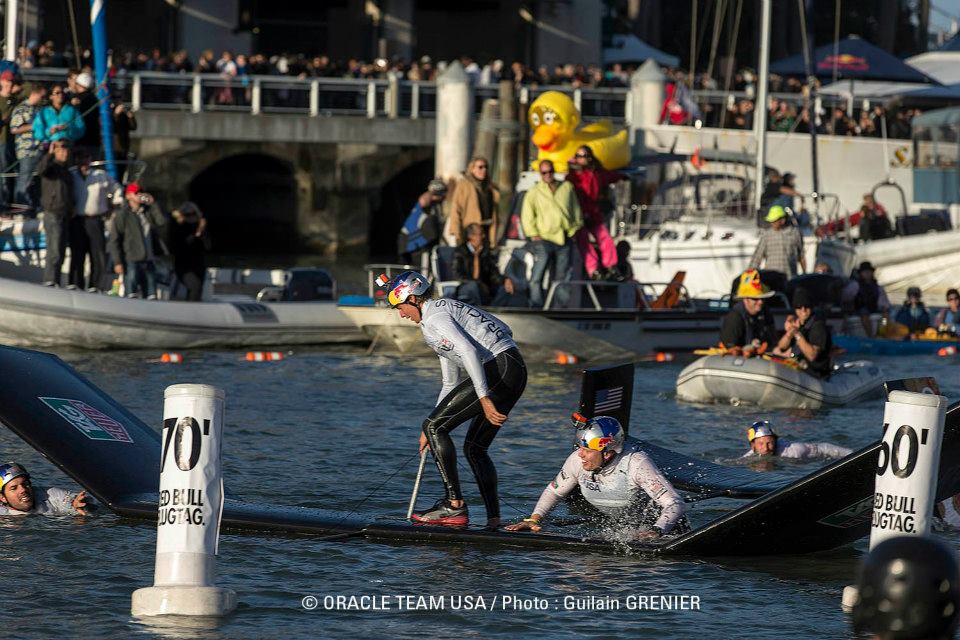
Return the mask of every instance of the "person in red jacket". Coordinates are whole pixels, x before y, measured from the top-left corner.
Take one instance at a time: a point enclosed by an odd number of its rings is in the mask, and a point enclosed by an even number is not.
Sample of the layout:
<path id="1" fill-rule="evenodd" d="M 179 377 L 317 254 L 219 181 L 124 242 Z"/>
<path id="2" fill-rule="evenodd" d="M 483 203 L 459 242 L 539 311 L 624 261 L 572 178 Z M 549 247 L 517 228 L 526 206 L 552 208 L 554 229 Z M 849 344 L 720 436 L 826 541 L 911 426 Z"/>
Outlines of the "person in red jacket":
<path id="1" fill-rule="evenodd" d="M 577 232 L 575 237 L 583 259 L 587 278 L 592 279 L 605 279 L 618 261 L 615 245 L 606 227 L 600 201 L 606 189 L 610 184 L 626 178 L 622 173 L 605 170 L 596 159 L 588 146 L 584 145 L 579 147 L 570 163 L 570 170 L 566 178 L 574 186 L 582 211 L 584 222 L 583 227 Z M 590 241 L 591 234 L 595 239 L 599 249 L 599 258 L 597 250 Z"/>

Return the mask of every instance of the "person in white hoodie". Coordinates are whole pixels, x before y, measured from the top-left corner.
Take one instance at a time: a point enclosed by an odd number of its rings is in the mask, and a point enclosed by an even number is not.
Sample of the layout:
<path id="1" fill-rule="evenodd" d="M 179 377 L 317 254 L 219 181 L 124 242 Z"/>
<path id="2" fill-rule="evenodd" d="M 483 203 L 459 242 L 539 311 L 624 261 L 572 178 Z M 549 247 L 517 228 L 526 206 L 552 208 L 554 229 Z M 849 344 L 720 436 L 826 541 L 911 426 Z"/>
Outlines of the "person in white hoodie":
<path id="1" fill-rule="evenodd" d="M 762 420 L 754 422 L 748 430 L 748 438 L 751 449 L 742 457 L 772 456 L 802 460 L 807 460 L 817 458 L 840 458 L 852 454 L 851 449 L 825 442 L 815 443 L 794 442 L 776 435 L 769 421 Z"/>

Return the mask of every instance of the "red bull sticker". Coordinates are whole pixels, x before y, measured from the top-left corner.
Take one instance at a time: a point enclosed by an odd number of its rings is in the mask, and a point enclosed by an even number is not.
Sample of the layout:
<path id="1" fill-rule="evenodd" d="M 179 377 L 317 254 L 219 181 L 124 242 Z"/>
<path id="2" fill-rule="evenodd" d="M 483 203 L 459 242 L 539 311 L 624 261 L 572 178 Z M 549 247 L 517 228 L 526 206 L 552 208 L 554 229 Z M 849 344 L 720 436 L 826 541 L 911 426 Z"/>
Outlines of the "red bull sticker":
<path id="1" fill-rule="evenodd" d="M 610 444 L 612 437 L 604 436 L 593 440 L 591 449 L 601 450 Z"/>
<path id="2" fill-rule="evenodd" d="M 93 440 L 114 441 L 129 443 L 134 442 L 122 424 L 91 406 L 80 400 L 45 397 L 38 397 L 42 402 L 89 438 Z"/>
<path id="3" fill-rule="evenodd" d="M 817 64 L 818 69 L 823 70 L 833 69 L 835 66 L 838 70 L 859 71 L 866 71 L 870 69 L 869 64 L 865 58 L 848 54 L 840 54 L 836 56 L 829 55 Z"/>

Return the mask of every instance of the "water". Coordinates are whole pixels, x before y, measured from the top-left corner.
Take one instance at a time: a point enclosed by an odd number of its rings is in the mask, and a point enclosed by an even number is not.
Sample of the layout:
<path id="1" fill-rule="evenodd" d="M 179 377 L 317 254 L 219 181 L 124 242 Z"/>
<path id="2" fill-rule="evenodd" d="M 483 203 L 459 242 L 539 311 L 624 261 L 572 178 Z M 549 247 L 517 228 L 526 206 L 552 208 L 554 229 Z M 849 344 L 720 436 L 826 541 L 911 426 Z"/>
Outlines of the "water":
<path id="1" fill-rule="evenodd" d="M 305 637 L 501 637 L 602 638 L 629 633 L 632 637 L 687 638 L 695 633 L 723 637 L 852 637 L 839 606 L 842 587 L 850 583 L 865 543 L 816 556 L 665 560 L 563 551 L 540 552 L 483 546 L 317 541 L 308 537 L 222 531 L 218 583 L 239 593 L 239 610 L 225 619 L 138 621 L 129 617 L 131 591 L 152 583 L 155 527 L 105 514 L 89 518 L 0 518 L 0 565 L 5 586 L 1 619 L 16 626 L 18 637 L 127 637 L 218 638 Z M 403 515 L 413 482 L 418 425 L 431 408 L 440 385 L 434 358 L 368 357 L 356 349 L 298 350 L 279 363 L 246 363 L 236 351 L 187 352 L 183 366 L 146 363 L 157 353 L 65 353 L 60 355 L 149 424 L 159 425 L 164 387 L 179 382 L 205 382 L 227 390 L 223 453 L 228 497 L 254 502 L 350 510 L 403 464 L 403 470 L 357 509 L 364 516 Z M 639 366 L 635 382 L 633 433 L 659 444 L 713 461 L 732 461 L 745 451 L 744 430 L 756 418 L 770 418 L 789 436 L 859 447 L 878 437 L 883 407 L 879 399 L 826 412 L 760 412 L 748 408 L 691 406 L 677 403 L 671 391 L 681 363 Z M 500 473 L 505 518 L 526 516 L 546 482 L 555 474 L 570 447 L 569 414 L 579 398 L 576 370 L 532 363 L 528 389 L 491 449 Z M 635 595 L 686 595 L 699 597 L 700 610 L 566 611 L 564 598 L 616 597 L 623 607 Z M 948 398 L 960 398 L 958 363 L 928 356 L 905 359 L 877 358 L 890 377 L 936 374 Z M 75 488 L 66 477 L 10 432 L 0 431 L 2 458 L 24 461 L 38 484 Z M 390 611 L 306 611 L 303 597 L 389 595 Z M 395 595 L 445 597 L 443 610 L 399 610 Z M 702 524 L 736 503 L 707 501 L 692 508 L 692 521 Z M 548 610 L 502 610 L 504 595 L 539 599 Z M 427 466 L 420 504 L 441 495 L 435 470 Z M 465 493 L 478 519 L 483 511 L 469 472 L 462 472 Z M 487 610 L 453 609 L 454 596 L 483 597 Z M 781 472 L 799 477 L 814 467 L 778 461 Z M 763 540 L 735 540 L 732 545 L 762 546 Z M 952 544 L 960 545 L 960 535 L 945 534 Z"/>

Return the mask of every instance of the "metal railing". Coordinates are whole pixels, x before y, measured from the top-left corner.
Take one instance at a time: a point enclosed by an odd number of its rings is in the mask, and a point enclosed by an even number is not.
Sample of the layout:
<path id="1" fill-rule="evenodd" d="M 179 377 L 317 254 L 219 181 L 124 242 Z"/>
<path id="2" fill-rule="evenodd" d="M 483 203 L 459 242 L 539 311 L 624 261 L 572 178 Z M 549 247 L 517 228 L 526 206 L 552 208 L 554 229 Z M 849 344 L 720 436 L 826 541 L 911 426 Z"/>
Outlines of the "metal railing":
<path id="1" fill-rule="evenodd" d="M 121 71 L 111 81 L 111 91 L 135 110 L 170 110 L 194 113 L 214 111 L 229 112 L 293 114 L 317 117 L 337 115 L 402 118 L 434 117 L 436 113 L 437 87 L 435 82 L 401 80 L 395 76 L 384 79 L 300 78 L 284 76 L 241 76 L 229 78 L 219 74 L 196 74 L 142 71 L 131 72 Z M 577 89 L 567 86 L 522 87 L 519 97 L 521 104 L 528 104 L 546 90 L 566 92 L 580 108 L 585 121 L 607 118 L 620 122 L 625 121 L 628 92 L 624 89 Z M 23 70 L 25 79 L 32 82 L 61 83 L 65 81 L 67 69 L 35 68 Z M 479 85 L 474 87 L 473 113 L 479 116 L 484 100 L 498 97 L 497 85 Z"/>
<path id="2" fill-rule="evenodd" d="M 436 116 L 436 82 L 404 80 L 395 75 L 382 79 L 323 78 L 262 75 L 228 77 L 220 74 L 205 74 L 120 70 L 111 81 L 111 90 L 134 110 L 175 110 L 187 113 L 216 112 L 241 112 L 251 114 L 291 114 L 315 117 L 342 115 L 415 119 Z M 522 86 L 517 93 L 523 109 L 545 91 L 559 91 L 569 95 L 581 112 L 581 120 L 587 122 L 608 118 L 617 124 L 625 124 L 630 113 L 632 96 L 628 88 L 545 86 Z M 726 108 L 745 100 L 753 102 L 753 95 L 745 92 L 726 92 L 714 90 L 697 90 L 692 92 L 694 100 L 703 110 L 703 126 L 736 128 Z M 67 69 L 33 68 L 23 70 L 24 79 L 46 83 L 65 82 Z M 498 96 L 498 85 L 475 85 L 473 89 L 473 115 L 479 116 L 484 101 Z M 818 98 L 821 107 L 848 105 L 849 96 L 823 95 Z M 773 93 L 771 100 L 784 100 L 801 110 L 803 98 L 800 93 Z M 854 96 L 854 100 L 870 106 L 866 100 Z"/>

